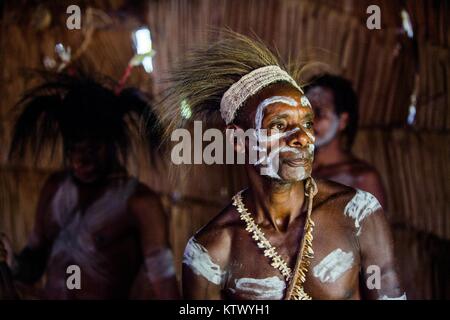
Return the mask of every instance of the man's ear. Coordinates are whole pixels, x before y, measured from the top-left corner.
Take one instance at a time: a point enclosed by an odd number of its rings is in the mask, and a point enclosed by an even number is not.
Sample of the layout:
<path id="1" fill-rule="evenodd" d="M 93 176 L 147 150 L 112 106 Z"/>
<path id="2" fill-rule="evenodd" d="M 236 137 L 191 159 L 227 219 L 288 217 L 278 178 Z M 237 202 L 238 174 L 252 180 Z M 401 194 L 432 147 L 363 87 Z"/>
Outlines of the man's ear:
<path id="1" fill-rule="evenodd" d="M 227 143 L 230 143 L 233 147 L 236 153 L 245 153 L 245 140 L 239 139 L 242 135 L 237 135 L 237 139 L 235 134 L 237 130 L 243 130 L 238 126 L 234 124 L 230 124 L 226 126 L 226 135 Z"/>
<path id="2" fill-rule="evenodd" d="M 347 127 L 349 120 L 349 116 L 348 112 L 344 112 L 340 114 L 339 119 L 339 131 L 343 131 Z"/>

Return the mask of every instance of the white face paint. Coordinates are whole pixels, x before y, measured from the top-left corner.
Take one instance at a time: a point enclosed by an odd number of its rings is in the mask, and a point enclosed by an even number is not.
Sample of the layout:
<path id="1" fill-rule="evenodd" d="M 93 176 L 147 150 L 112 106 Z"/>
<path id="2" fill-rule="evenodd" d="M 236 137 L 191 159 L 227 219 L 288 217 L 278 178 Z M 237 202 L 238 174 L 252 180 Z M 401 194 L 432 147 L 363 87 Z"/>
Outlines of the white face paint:
<path id="1" fill-rule="evenodd" d="M 361 222 L 367 217 L 371 214 L 378 210 L 382 208 L 380 204 L 376 198 L 371 193 L 367 192 L 357 189 L 356 193 L 349 203 L 345 207 L 344 213 L 355 220 L 355 227 L 357 231 L 357 236 L 359 236 L 361 232 Z"/>
<path id="2" fill-rule="evenodd" d="M 309 131 L 305 131 L 306 135 L 309 137 L 313 144 L 311 144 L 311 145 L 314 151 L 314 146 L 315 148 L 314 144 L 316 140 L 314 135 L 310 132 Z"/>
<path id="3" fill-rule="evenodd" d="M 278 174 L 279 166 L 279 154 L 285 152 L 290 152 L 296 154 L 298 159 L 308 159 L 313 157 L 314 145 L 311 144 L 306 151 L 302 151 L 296 148 L 286 146 L 277 148 L 271 151 L 268 156 L 263 157 L 254 164 L 259 164 L 265 162 L 266 166 L 265 168 L 262 168 L 262 174 L 267 175 L 271 177 L 276 179 L 281 180 L 281 178 Z M 309 173 L 307 173 L 304 167 L 297 167 L 297 173 L 296 180 L 300 181 L 305 179 L 309 177 Z"/>
<path id="4" fill-rule="evenodd" d="M 161 248 L 145 258 L 146 276 L 152 281 L 171 277 L 175 275 L 173 256 L 171 250 L 168 248 Z"/>
<path id="5" fill-rule="evenodd" d="M 183 260 L 183 264 L 189 266 L 194 273 L 198 275 L 202 276 L 211 282 L 217 285 L 223 285 L 225 277 L 225 272 L 221 270 L 220 266 L 214 263 L 209 255 L 207 250 L 192 237 L 189 241 L 185 249 Z"/>
<path id="6" fill-rule="evenodd" d="M 308 107 L 312 108 L 311 104 L 310 103 L 310 102 L 307 97 L 303 95 L 300 100 L 302 106 L 304 107 Z"/>
<path id="7" fill-rule="evenodd" d="M 246 296 L 248 296 L 255 300 L 280 300 L 283 298 L 286 285 L 284 281 L 275 276 L 268 278 L 261 279 L 247 278 L 242 278 L 235 280 L 235 287 L 231 292 L 237 292 Z"/>
<path id="8" fill-rule="evenodd" d="M 378 299 L 381 300 L 407 300 L 406 294 L 405 292 L 402 296 L 396 297 L 391 298 L 385 295 L 384 295 L 380 298 Z"/>
<path id="9" fill-rule="evenodd" d="M 286 132 L 274 134 L 270 136 L 261 133 L 262 122 L 264 117 L 264 110 L 270 105 L 276 103 L 283 103 L 297 108 L 299 105 L 296 100 L 288 97 L 280 96 L 274 96 L 264 100 L 258 105 L 255 117 L 256 138 L 261 146 L 253 148 L 259 151 L 267 152 L 267 148 L 265 146 L 269 143 L 289 136 L 302 129 L 299 128 L 295 128 Z M 278 173 L 279 165 L 279 154 L 283 152 L 291 152 L 300 155 L 300 157 L 309 158 L 313 157 L 314 151 L 314 144 L 309 144 L 306 152 L 302 152 L 298 149 L 286 146 L 274 148 L 268 155 L 266 154 L 256 161 L 255 166 L 265 162 L 266 167 L 261 169 L 261 174 L 275 179 L 282 180 Z M 305 168 L 298 167 L 296 180 L 303 180 L 309 177 L 309 173 L 306 172 Z M 301 105 L 311 107 L 309 101 L 305 96 L 301 96 Z M 309 132 L 305 131 L 309 138 L 314 142 L 314 136 Z"/>
<path id="10" fill-rule="evenodd" d="M 257 130 L 262 128 L 262 122 L 264 115 L 264 110 L 270 105 L 276 103 L 283 103 L 293 107 L 297 107 L 299 105 L 296 100 L 289 97 L 281 96 L 274 96 L 264 100 L 258 105 L 255 117 L 255 127 Z"/>
<path id="11" fill-rule="evenodd" d="M 352 267 L 354 261 L 354 257 L 352 252 L 345 252 L 338 248 L 329 254 L 317 265 L 313 269 L 313 275 L 317 278 L 319 278 L 322 283 L 330 283 L 334 282 L 338 279 L 348 270 Z"/>
<path id="12" fill-rule="evenodd" d="M 339 119 L 335 113 L 332 113 L 331 124 L 329 130 L 325 133 L 323 137 L 316 137 L 315 144 L 316 147 L 319 148 L 328 144 L 335 138 L 338 132 L 339 126 Z"/>

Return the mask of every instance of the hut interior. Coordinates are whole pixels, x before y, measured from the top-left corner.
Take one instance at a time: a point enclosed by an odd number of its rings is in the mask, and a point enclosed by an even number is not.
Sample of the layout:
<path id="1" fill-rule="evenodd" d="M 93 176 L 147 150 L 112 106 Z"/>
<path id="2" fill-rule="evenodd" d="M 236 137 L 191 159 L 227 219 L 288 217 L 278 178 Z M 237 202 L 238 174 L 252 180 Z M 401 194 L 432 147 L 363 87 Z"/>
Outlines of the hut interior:
<path id="1" fill-rule="evenodd" d="M 26 70 L 53 66 L 57 58 L 54 49 L 59 42 L 71 48 L 73 57 L 81 63 L 119 80 L 133 54 L 132 31 L 146 25 L 151 32 L 152 46 L 156 53 L 152 59 L 153 71 L 149 74 L 142 67 L 134 68 L 128 82 L 157 97 L 166 71 L 190 46 L 211 41 L 205 29 L 226 27 L 247 35 L 255 34 L 270 46 L 277 48 L 283 57 L 296 59 L 306 64 L 305 73 L 323 69 L 350 78 L 359 96 L 360 106 L 359 130 L 353 150 L 357 156 L 374 165 L 380 173 L 388 196 L 388 218 L 393 230 L 398 261 L 404 286 L 410 299 L 450 299 L 450 168 L 449 164 L 450 122 L 450 0 L 426 0 L 344 0 L 340 1 L 320 0 L 164 0 L 132 1 L 119 0 L 69 1 L 18 1 L 2 1 L 0 24 L 0 204 L 0 231 L 8 235 L 17 251 L 23 247 L 32 228 L 37 199 L 45 177 L 59 168 L 60 160 L 49 157 L 37 163 L 27 159 L 19 163 L 10 162 L 7 155 L 13 121 L 12 108 L 24 91 L 35 83 Z M 157 170 L 148 167 L 131 163 L 129 170 L 159 193 L 163 201 L 170 226 L 170 239 L 174 252 L 178 278 L 184 248 L 191 235 L 213 217 L 245 183 L 244 175 L 234 167 L 197 165 L 182 181 L 170 182 L 164 165 Z M 76 3 L 81 7 L 83 28 L 69 31 L 66 26 L 66 7 Z M 381 29 L 369 30 L 366 25 L 368 6 L 374 4 L 381 8 Z M 408 31 L 401 13 L 408 12 L 413 27 Z"/>

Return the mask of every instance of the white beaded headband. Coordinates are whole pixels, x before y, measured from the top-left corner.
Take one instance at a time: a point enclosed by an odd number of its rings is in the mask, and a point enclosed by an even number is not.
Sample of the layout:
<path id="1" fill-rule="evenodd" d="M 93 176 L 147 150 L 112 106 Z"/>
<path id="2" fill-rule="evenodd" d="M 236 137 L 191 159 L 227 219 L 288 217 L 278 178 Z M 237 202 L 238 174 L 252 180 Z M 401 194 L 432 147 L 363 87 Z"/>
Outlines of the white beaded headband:
<path id="1" fill-rule="evenodd" d="M 303 92 L 294 79 L 285 71 L 278 66 L 274 65 L 270 65 L 256 69 L 245 75 L 231 86 L 224 94 L 221 100 L 220 107 L 221 115 L 226 124 L 230 124 L 233 121 L 237 111 L 246 100 L 263 88 L 273 83 L 281 81 L 289 82 L 303 94 Z"/>

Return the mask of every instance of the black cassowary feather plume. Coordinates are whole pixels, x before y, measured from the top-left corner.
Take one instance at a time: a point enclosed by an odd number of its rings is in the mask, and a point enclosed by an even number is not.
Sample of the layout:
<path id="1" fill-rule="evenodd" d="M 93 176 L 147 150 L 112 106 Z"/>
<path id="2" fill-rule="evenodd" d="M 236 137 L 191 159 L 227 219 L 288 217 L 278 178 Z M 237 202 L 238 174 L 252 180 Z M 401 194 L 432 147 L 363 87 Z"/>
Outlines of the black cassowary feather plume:
<path id="1" fill-rule="evenodd" d="M 63 142 L 64 157 L 71 144 L 88 139 L 102 142 L 113 146 L 117 157 L 125 161 L 130 152 L 132 132 L 138 132 L 141 139 L 147 144 L 152 158 L 161 146 L 161 128 L 147 97 L 142 92 L 135 88 L 126 88 L 115 95 L 116 82 L 104 76 L 96 75 L 89 75 L 84 71 L 78 69 L 76 73 L 37 72 L 44 82 L 26 92 L 17 104 L 14 110 L 17 114 L 9 153 L 11 158 L 24 157 L 28 151 L 35 155 L 35 161 L 41 156 L 43 151 L 49 148 L 53 154 L 58 143 Z"/>

